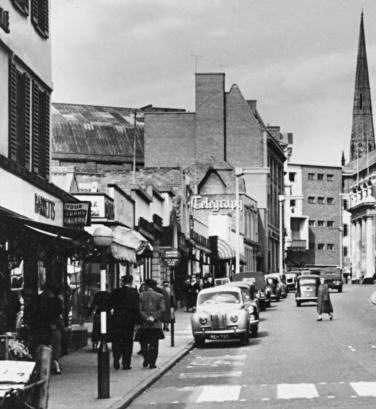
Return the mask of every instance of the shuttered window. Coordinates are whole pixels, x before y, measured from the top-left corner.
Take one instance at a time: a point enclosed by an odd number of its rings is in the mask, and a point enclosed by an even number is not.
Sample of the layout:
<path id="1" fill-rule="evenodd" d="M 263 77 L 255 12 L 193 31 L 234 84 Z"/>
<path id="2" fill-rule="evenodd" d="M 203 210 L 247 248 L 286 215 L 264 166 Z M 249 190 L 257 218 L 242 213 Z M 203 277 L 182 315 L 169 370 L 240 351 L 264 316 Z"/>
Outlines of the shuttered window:
<path id="1" fill-rule="evenodd" d="M 25 72 L 18 71 L 14 63 L 10 59 L 9 66 L 9 158 L 29 170 L 30 168 L 30 80 Z"/>
<path id="2" fill-rule="evenodd" d="M 40 35 L 44 38 L 48 38 L 49 34 L 49 5 L 48 0 L 31 0 L 31 12 L 32 22 L 34 26 Z"/>
<path id="3" fill-rule="evenodd" d="M 47 179 L 49 178 L 50 164 L 50 97 L 49 93 L 41 88 L 36 81 L 33 81 L 33 94 L 32 101 L 33 105 L 32 112 L 32 171 L 37 174 Z"/>
<path id="4" fill-rule="evenodd" d="M 29 0 L 11 0 L 14 7 L 22 14 L 26 16 L 29 14 Z"/>

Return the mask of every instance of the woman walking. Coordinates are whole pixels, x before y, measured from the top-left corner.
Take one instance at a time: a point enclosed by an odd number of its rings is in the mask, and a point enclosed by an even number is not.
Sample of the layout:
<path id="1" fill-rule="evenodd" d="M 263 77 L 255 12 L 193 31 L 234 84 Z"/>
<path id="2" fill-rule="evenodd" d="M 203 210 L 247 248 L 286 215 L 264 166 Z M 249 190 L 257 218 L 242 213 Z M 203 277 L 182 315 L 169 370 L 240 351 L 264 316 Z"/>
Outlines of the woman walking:
<path id="1" fill-rule="evenodd" d="M 325 278 L 321 276 L 320 281 L 320 285 L 318 291 L 317 309 L 318 315 L 317 321 L 322 321 L 322 314 L 325 313 L 329 315 L 329 319 L 332 320 L 333 318 L 333 308 L 331 303 L 328 284 L 325 282 Z"/>

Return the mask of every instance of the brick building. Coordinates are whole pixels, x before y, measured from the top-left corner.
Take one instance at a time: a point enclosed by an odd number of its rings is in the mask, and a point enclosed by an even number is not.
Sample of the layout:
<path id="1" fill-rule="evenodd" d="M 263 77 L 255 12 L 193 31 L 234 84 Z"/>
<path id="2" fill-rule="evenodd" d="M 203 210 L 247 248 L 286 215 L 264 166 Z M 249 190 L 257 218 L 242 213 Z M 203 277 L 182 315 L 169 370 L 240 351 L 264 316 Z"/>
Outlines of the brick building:
<path id="1" fill-rule="evenodd" d="M 341 266 L 341 239 L 342 223 L 341 214 L 342 198 L 341 194 L 342 184 L 342 167 L 294 164 L 288 164 L 286 173 L 285 194 L 286 224 L 287 231 L 286 242 L 286 264 L 288 268 L 293 269 L 297 267 L 312 266 Z"/>
<path id="2" fill-rule="evenodd" d="M 196 108 L 195 112 L 173 113 L 149 113 L 145 115 L 145 167 L 174 167 L 178 165 L 184 168 L 192 164 L 205 161 L 224 161 L 235 167 L 239 167 L 245 183 L 245 189 L 258 204 L 259 220 L 259 247 L 257 261 L 257 269 L 270 272 L 278 271 L 279 237 L 279 195 L 283 193 L 283 164 L 285 160 L 284 152 L 280 143 L 283 138 L 279 127 L 270 127 L 265 125 L 256 107 L 256 100 L 249 101 L 245 99 L 237 85 L 233 85 L 227 93 L 225 89 L 225 74 L 221 73 L 199 74 L 195 76 L 195 86 Z"/>

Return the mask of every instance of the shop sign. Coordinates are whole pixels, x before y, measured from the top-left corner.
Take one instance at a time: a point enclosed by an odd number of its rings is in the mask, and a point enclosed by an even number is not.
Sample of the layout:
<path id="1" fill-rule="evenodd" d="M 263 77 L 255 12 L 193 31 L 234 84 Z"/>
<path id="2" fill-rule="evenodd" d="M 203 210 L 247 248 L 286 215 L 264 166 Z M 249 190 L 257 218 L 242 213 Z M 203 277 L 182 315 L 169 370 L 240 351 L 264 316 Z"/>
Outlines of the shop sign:
<path id="1" fill-rule="evenodd" d="M 165 261 L 168 267 L 175 267 L 179 264 L 180 260 L 178 259 L 166 259 Z"/>
<path id="2" fill-rule="evenodd" d="M 55 218 L 55 204 L 54 202 L 47 199 L 40 195 L 36 194 L 35 195 L 35 213 L 39 214 L 43 216 L 52 220 L 56 219 Z"/>
<path id="3" fill-rule="evenodd" d="M 0 5 L 0 26 L 3 30 L 5 33 L 9 33 L 10 31 L 9 15 L 9 11 L 4 10 Z"/>
<path id="4" fill-rule="evenodd" d="M 179 259 L 180 261 L 181 256 L 179 250 L 175 249 L 173 250 L 166 250 L 164 253 L 163 257 L 165 260 L 170 259 Z"/>
<path id="5" fill-rule="evenodd" d="M 115 214 L 114 203 L 113 199 L 106 195 L 102 193 L 94 194 L 83 194 L 79 193 L 73 195 L 82 201 L 89 202 L 91 203 L 91 218 L 105 218 L 108 220 L 115 220 Z"/>
<path id="6" fill-rule="evenodd" d="M 196 210 L 208 209 L 216 212 L 223 209 L 232 210 L 236 209 L 243 210 L 243 200 L 221 199 L 211 200 L 207 197 L 197 196 L 193 196 L 190 203 L 192 208 Z"/>
<path id="7" fill-rule="evenodd" d="M 82 202 L 78 203 L 74 202 L 75 203 L 64 203 L 63 210 L 63 222 L 64 226 L 71 227 L 77 227 L 90 225 L 90 214 L 91 202 Z"/>

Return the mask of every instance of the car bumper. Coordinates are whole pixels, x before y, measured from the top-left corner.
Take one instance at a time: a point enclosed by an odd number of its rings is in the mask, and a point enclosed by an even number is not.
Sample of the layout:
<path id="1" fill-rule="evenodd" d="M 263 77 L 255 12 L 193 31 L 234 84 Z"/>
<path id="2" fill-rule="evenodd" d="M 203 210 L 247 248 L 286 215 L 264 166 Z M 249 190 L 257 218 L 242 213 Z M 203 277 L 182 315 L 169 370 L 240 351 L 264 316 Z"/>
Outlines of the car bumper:
<path id="1" fill-rule="evenodd" d="M 209 337 L 213 335 L 215 335 L 222 336 L 220 335 L 237 336 L 243 334 L 244 334 L 248 331 L 245 329 L 234 328 L 223 330 L 214 330 L 202 328 L 203 329 L 191 331 L 192 332 L 194 336 Z"/>
<path id="2" fill-rule="evenodd" d="M 299 301 L 300 303 L 305 302 L 317 302 L 317 297 L 296 297 L 296 301 Z"/>
<path id="3" fill-rule="evenodd" d="M 249 320 L 250 326 L 255 326 L 257 325 L 258 327 L 259 321 L 260 320 L 256 319 L 254 320 L 250 320 L 250 322 Z"/>

